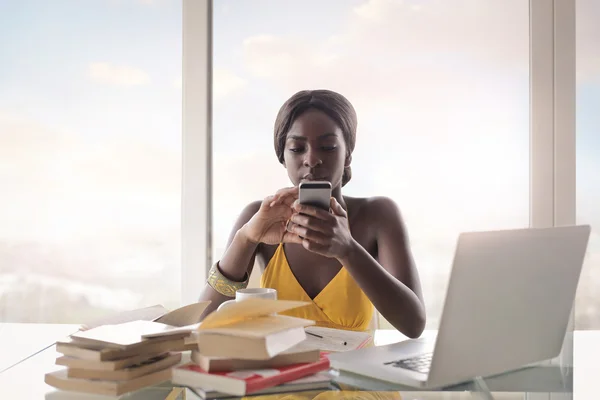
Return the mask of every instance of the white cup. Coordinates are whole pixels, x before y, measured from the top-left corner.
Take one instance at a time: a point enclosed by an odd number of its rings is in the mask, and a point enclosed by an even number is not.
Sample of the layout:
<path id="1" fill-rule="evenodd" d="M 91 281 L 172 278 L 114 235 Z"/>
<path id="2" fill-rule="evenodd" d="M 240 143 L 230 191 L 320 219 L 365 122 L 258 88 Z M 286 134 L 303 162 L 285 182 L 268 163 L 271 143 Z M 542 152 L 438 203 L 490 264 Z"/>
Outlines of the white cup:
<path id="1" fill-rule="evenodd" d="M 224 302 L 220 304 L 217 310 L 219 310 L 228 304 L 245 300 L 251 298 L 260 298 L 277 300 L 277 290 L 270 288 L 247 288 L 245 289 L 240 289 L 236 291 L 236 295 L 235 300 L 229 300 Z"/>

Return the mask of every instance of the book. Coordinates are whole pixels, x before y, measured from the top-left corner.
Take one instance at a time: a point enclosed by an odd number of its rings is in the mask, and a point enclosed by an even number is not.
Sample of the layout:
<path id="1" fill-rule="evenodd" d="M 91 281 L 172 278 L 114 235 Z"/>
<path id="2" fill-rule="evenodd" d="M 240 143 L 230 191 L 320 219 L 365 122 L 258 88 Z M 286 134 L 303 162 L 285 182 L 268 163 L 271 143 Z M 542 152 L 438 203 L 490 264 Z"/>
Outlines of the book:
<path id="1" fill-rule="evenodd" d="M 46 374 L 44 380 L 48 385 L 61 390 L 113 396 L 118 396 L 122 394 L 138 390 L 145 387 L 156 385 L 171 379 L 171 367 L 158 371 L 136 378 L 126 381 L 94 380 L 89 379 L 69 378 L 66 369 L 52 372 Z"/>
<path id="2" fill-rule="evenodd" d="M 328 372 L 324 371 L 275 386 L 260 390 L 251 394 L 255 395 L 281 394 L 293 392 L 312 391 L 323 391 L 333 389 L 331 384 L 333 377 Z M 192 388 L 191 390 L 195 392 L 198 396 L 204 399 L 211 399 L 228 398 L 232 396 L 229 394 L 208 389 Z"/>
<path id="3" fill-rule="evenodd" d="M 300 364 L 268 369 L 235 371 L 227 372 L 207 372 L 195 364 L 191 363 L 173 368 L 171 380 L 173 384 L 206 390 L 208 389 L 237 396 L 244 396 L 271 387 L 302 378 L 329 369 L 329 359 L 323 354 L 317 362 Z"/>
<path id="4" fill-rule="evenodd" d="M 103 325 L 84 331 L 80 331 L 69 336 L 74 343 L 79 343 L 82 347 L 89 346 L 99 346 L 124 350 L 136 346 L 140 346 L 143 341 L 148 340 L 144 335 L 164 332 L 173 329 L 180 329 L 162 323 L 150 321 L 139 320 L 113 325 Z M 190 331 L 183 330 L 174 335 L 169 336 L 169 338 L 182 338 L 189 335 Z"/>
<path id="5" fill-rule="evenodd" d="M 190 350 L 197 347 L 196 342 L 188 343 L 188 337 L 182 338 L 167 338 L 164 340 L 143 341 L 136 345 L 132 345 L 126 349 L 112 348 L 105 347 L 99 344 L 83 344 L 69 339 L 56 342 L 56 351 L 66 356 L 83 360 L 96 361 L 109 361 L 120 360 L 136 356 L 140 356 L 164 353 L 170 351 L 179 351 Z"/>
<path id="6" fill-rule="evenodd" d="M 199 352 L 206 356 L 214 357 L 262 360 L 269 359 L 301 342 L 307 338 L 303 327 L 313 325 L 314 321 L 299 318 L 277 315 L 276 313 L 290 309 L 307 305 L 307 302 L 276 300 L 252 298 L 240 302 L 236 302 L 227 307 L 209 314 L 199 326 L 196 334 Z"/>
<path id="7" fill-rule="evenodd" d="M 315 349 L 311 349 L 303 351 L 286 351 L 279 354 L 272 358 L 265 360 L 253 360 L 232 358 L 212 357 L 205 356 L 197 350 L 192 350 L 191 355 L 191 360 L 198 365 L 204 370 L 208 372 L 225 371 L 233 371 L 247 369 L 258 369 L 273 368 L 303 363 L 317 362 L 320 358 L 320 351 Z"/>
<path id="8" fill-rule="evenodd" d="M 202 331 L 198 336 L 198 348 L 201 353 L 207 356 L 259 360 L 269 359 L 301 342 L 307 338 L 303 326 L 313 322 L 311 321 L 287 317 L 266 317 L 264 318 L 256 318 L 236 323 L 235 326 L 230 326 Z"/>
<path id="9" fill-rule="evenodd" d="M 155 306 L 121 314 L 94 324 L 90 324 L 83 329 L 70 335 L 69 339 L 56 342 L 57 352 L 64 354 L 56 359 L 56 364 L 67 367 L 66 369 L 46 374 L 45 383 L 63 391 L 71 391 L 97 395 L 116 396 L 170 380 L 171 369 L 181 362 L 182 354 L 178 352 L 191 348 L 198 348 L 194 335 L 198 328 L 200 317 L 209 302 L 190 304 L 165 314 L 163 307 Z"/>
<path id="10" fill-rule="evenodd" d="M 280 312 L 309 305 L 310 303 L 302 301 L 279 300 L 255 298 L 250 298 L 243 301 L 231 303 L 229 306 L 212 312 L 201 322 L 200 330 L 205 329 L 210 329 L 234 324 L 238 322 L 254 318 L 258 318 L 268 316 L 273 316 Z"/>
<path id="11" fill-rule="evenodd" d="M 115 370 L 95 369 L 71 367 L 67 369 L 67 376 L 70 378 L 124 381 L 136 378 L 158 371 L 171 367 L 180 362 L 182 357 L 181 353 L 173 353 L 175 354 L 166 353 L 146 360 L 136 364 L 120 369 Z"/>
<path id="12" fill-rule="evenodd" d="M 171 337 L 189 336 L 196 332 L 201 323 L 196 323 L 191 325 L 183 326 L 175 326 L 165 325 L 162 330 L 142 334 L 142 339 L 146 339 L 161 338 L 165 339 Z"/>
<path id="13" fill-rule="evenodd" d="M 210 301 L 202 301 L 204 302 L 199 302 L 180 307 L 174 310 L 168 312 L 153 320 L 155 322 L 164 323 L 163 324 L 180 327 L 198 324 L 201 320 L 200 318 L 210 303 Z"/>
<path id="14" fill-rule="evenodd" d="M 55 364 L 70 368 L 74 368 L 107 371 L 114 371 L 126 368 L 145 362 L 161 355 L 162 354 L 145 354 L 141 355 L 135 355 L 124 359 L 104 361 L 96 361 L 80 359 L 72 357 L 62 356 L 56 358 Z"/>
<path id="15" fill-rule="evenodd" d="M 86 330 L 105 325 L 113 325 L 140 320 L 158 322 L 168 325 L 177 326 L 184 326 L 194 324 L 199 322 L 203 312 L 210 303 L 210 301 L 205 301 L 186 305 L 170 311 L 161 305 L 157 305 L 131 310 L 109 315 L 92 321 L 81 326 L 81 330 Z"/>
<path id="16" fill-rule="evenodd" d="M 105 395 L 63 390 L 56 389 L 56 388 L 47 390 L 41 399 L 50 400 L 164 400 L 185 399 L 186 388 L 171 388 L 168 381 L 156 386 L 152 386 L 146 387 L 130 392 L 115 396 L 111 395 Z M 196 397 L 200 397 L 198 394 Z"/>

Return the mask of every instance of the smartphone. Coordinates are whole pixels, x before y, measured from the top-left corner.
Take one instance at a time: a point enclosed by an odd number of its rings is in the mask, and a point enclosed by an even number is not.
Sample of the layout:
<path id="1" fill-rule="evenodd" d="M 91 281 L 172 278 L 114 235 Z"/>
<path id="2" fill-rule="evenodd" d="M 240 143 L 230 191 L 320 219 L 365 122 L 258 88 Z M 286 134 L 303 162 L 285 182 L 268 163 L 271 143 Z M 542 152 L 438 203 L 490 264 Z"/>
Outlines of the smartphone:
<path id="1" fill-rule="evenodd" d="M 310 205 L 329 211 L 330 207 L 331 189 L 332 191 L 331 183 L 327 181 L 307 181 L 299 183 L 299 203 L 302 204 Z"/>

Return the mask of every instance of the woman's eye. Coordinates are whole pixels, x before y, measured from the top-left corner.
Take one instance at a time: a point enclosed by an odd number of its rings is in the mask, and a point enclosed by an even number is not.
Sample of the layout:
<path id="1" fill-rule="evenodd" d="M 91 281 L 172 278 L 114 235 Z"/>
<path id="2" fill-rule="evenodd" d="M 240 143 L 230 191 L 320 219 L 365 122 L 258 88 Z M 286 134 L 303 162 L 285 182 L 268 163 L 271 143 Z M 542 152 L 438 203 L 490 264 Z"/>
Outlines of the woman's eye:
<path id="1" fill-rule="evenodd" d="M 290 151 L 294 153 L 297 153 L 302 151 L 304 149 L 300 148 L 289 148 L 289 152 Z"/>
<path id="2" fill-rule="evenodd" d="M 321 148 L 325 151 L 332 151 L 336 149 L 338 147 L 334 146 L 324 146 Z"/>

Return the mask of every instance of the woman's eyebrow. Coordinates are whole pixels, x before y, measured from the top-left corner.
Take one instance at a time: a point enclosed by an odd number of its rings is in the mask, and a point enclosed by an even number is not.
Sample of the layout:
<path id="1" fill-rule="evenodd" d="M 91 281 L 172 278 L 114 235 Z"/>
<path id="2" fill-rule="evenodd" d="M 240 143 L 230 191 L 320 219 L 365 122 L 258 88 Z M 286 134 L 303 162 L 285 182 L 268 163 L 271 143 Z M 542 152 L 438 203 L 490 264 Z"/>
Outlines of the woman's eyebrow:
<path id="1" fill-rule="evenodd" d="M 290 135 L 292 136 L 288 136 L 287 140 L 294 140 L 307 141 L 307 138 L 304 136 L 294 135 Z M 337 134 L 333 132 L 328 132 L 330 133 L 326 133 L 319 136 L 318 139 L 324 139 L 330 137 L 335 137 L 339 136 Z"/>
<path id="2" fill-rule="evenodd" d="M 319 139 L 324 139 L 328 137 L 335 137 L 339 136 L 337 134 L 333 132 L 328 132 L 330 133 L 326 133 L 319 136 Z"/>

